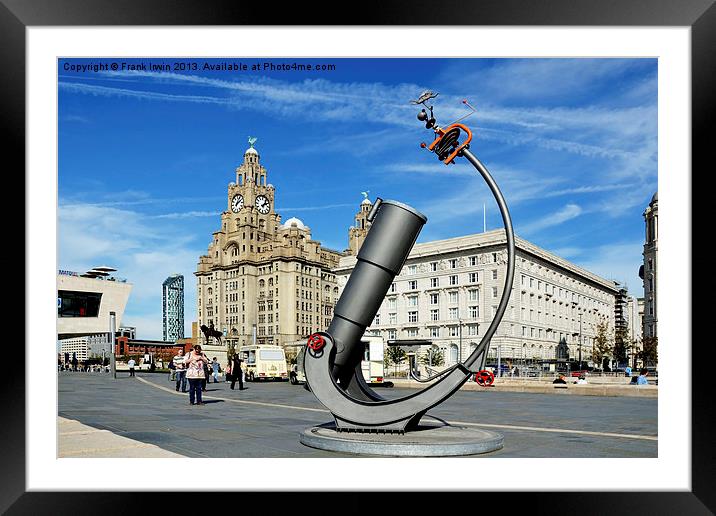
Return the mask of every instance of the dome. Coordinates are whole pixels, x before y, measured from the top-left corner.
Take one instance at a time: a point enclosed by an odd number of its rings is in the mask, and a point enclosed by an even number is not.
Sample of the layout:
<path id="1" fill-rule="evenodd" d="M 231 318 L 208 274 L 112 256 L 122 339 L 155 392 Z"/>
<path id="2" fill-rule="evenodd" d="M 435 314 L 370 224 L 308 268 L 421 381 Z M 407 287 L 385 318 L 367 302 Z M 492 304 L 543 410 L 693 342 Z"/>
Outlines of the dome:
<path id="1" fill-rule="evenodd" d="M 285 221 L 280 227 L 282 229 L 287 229 L 291 228 L 294 224 L 300 229 L 304 230 L 306 227 L 303 222 L 299 219 L 295 217 L 292 217 Z"/>
<path id="2" fill-rule="evenodd" d="M 254 154 L 258 156 L 259 153 L 258 152 L 255 148 L 251 147 L 245 151 L 245 155 L 248 154 Z"/>
<path id="3" fill-rule="evenodd" d="M 273 185 L 269 183 L 267 186 L 268 189 L 275 189 L 274 185 Z"/>
<path id="4" fill-rule="evenodd" d="M 373 203 L 367 198 L 365 198 L 361 203 L 361 205 L 372 205 Z"/>
<path id="5" fill-rule="evenodd" d="M 658 202 L 658 192 L 656 192 L 653 196 L 650 202 L 650 204 L 652 204 L 656 202 Z"/>

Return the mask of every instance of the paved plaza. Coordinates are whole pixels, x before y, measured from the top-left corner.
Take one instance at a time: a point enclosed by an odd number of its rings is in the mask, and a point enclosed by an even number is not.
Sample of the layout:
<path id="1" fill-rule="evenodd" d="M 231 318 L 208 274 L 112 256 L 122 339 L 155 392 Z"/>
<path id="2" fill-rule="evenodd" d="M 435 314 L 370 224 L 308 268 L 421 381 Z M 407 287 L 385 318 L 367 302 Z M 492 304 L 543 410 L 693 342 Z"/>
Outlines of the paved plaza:
<path id="1" fill-rule="evenodd" d="M 187 394 L 177 393 L 165 374 L 138 373 L 134 379 L 120 372 L 116 380 L 106 373 L 59 372 L 59 447 L 61 456 L 118 456 L 139 457 L 145 449 L 148 456 L 163 456 L 209 457 L 356 457 L 351 455 L 309 448 L 299 443 L 299 434 L 306 428 L 331 421 L 330 413 L 305 388 L 287 383 L 246 383 L 247 390 L 231 390 L 228 383 L 210 383 L 204 396 L 206 405 L 190 406 Z M 597 457 L 612 458 L 657 457 L 657 398 L 583 396 L 495 391 L 485 389 L 477 391 L 461 391 L 428 413 L 451 423 L 496 431 L 504 435 L 504 448 L 478 457 L 524 457 L 557 458 Z M 95 439 L 114 438 L 106 454 L 98 444 L 82 446 L 82 432 Z M 398 387 L 380 389 L 379 393 L 388 398 L 404 396 L 416 391 Z M 84 424 L 71 432 L 63 431 L 69 423 L 65 419 Z M 127 446 L 126 456 L 121 449 L 123 441 Z"/>

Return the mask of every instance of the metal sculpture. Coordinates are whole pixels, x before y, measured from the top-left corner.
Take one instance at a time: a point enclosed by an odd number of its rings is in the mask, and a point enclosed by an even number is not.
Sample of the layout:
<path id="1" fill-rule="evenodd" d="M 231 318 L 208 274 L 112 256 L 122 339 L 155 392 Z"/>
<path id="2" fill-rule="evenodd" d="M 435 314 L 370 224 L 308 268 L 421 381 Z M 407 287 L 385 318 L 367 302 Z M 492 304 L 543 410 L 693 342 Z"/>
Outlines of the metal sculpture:
<path id="1" fill-rule="evenodd" d="M 219 345 L 223 344 L 222 343 L 222 339 L 223 333 L 220 331 L 214 329 L 213 323 L 208 327 L 202 324 L 200 328 L 204 335 L 205 339 L 205 344 L 209 346 L 209 340 L 212 336 L 217 340 Z"/>
<path id="2" fill-rule="evenodd" d="M 420 421 L 427 411 L 450 397 L 469 379 L 475 377 L 482 386 L 495 380 L 483 370 L 490 342 L 506 310 L 513 282 L 515 258 L 514 234 L 508 208 L 497 185 L 486 168 L 469 150 L 472 134 L 469 128 L 458 122 L 476 111 L 467 101 L 463 101 L 473 112 L 443 128 L 438 126 L 431 107 L 424 103 L 438 95 L 426 90 L 414 103 L 427 107 L 431 113 L 422 108 L 417 120 L 426 122 L 426 128 L 433 130 L 436 139 L 429 145 L 421 144 L 447 165 L 459 157 L 464 157 L 477 169 L 489 187 L 499 206 L 505 229 L 507 253 L 507 272 L 501 300 L 494 318 L 477 347 L 465 360 L 429 378 L 419 380 L 411 365 L 411 375 L 422 382 L 435 381 L 419 392 L 397 399 L 385 399 L 366 385 L 361 370 L 363 348 L 361 341 L 366 328 L 370 325 L 395 277 L 399 274 L 427 218 L 416 210 L 398 201 L 377 199 L 367 217 L 371 227 L 358 254 L 355 267 L 334 310 L 334 316 L 327 331 L 313 334 L 309 339 L 304 356 L 304 368 L 309 388 L 333 414 L 336 431 L 378 432 L 405 432 L 417 429 Z"/>

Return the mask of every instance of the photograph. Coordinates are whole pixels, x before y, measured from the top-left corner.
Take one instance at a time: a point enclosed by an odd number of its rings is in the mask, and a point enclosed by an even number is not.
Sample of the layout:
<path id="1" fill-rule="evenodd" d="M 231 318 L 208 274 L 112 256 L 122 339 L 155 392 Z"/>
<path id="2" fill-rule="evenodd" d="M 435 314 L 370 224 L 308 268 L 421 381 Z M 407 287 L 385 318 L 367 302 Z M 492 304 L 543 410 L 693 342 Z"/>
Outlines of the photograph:
<path id="1" fill-rule="evenodd" d="M 709 393 L 703 339 L 692 325 L 707 307 L 690 281 L 709 254 L 691 251 L 708 218 L 696 216 L 704 190 L 694 174 L 713 147 L 705 136 L 713 102 L 713 0 L 653 3 L 557 2 L 548 9 L 509 3 L 400 8 L 391 3 L 356 10 L 349 26 L 313 9 L 238 3 L 154 5 L 3 0 L 0 54 L 6 71 L 2 101 L 9 155 L 18 155 L 25 172 L 25 328 L 22 373 L 9 377 L 0 513 L 111 514 L 183 492 L 202 502 L 225 492 L 244 504 L 268 494 L 274 510 L 313 508 L 316 494 L 334 510 L 362 510 L 375 494 L 392 493 L 377 510 L 436 506 L 447 493 L 475 493 L 535 512 L 706 514 L 713 507 Z M 205 474 L 183 483 L 180 474 L 198 469 Z"/>
<path id="2" fill-rule="evenodd" d="M 377 457 L 570 458 L 658 458 L 659 345 L 658 320 L 658 58 L 308 58 L 86 57 L 57 59 L 57 417 L 59 458 L 336 458 Z"/>

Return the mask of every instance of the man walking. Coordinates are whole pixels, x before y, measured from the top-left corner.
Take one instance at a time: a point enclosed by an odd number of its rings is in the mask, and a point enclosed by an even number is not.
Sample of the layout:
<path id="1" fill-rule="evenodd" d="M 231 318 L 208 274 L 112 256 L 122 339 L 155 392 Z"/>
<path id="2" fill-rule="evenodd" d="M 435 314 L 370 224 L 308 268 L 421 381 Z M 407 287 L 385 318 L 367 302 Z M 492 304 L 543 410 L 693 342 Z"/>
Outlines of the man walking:
<path id="1" fill-rule="evenodd" d="M 187 392 L 186 372 L 185 367 L 184 361 L 185 359 L 183 349 L 180 349 L 177 354 L 173 358 L 173 362 L 175 367 L 176 375 L 175 373 L 176 383 L 176 391 L 179 391 L 181 385 L 181 392 Z"/>
<path id="2" fill-rule="evenodd" d="M 239 382 L 239 390 L 244 390 L 241 365 L 242 361 L 239 354 L 235 354 L 232 360 L 231 369 L 232 380 L 230 388 L 233 390 L 237 381 Z"/>
<path id="3" fill-rule="evenodd" d="M 134 359 L 132 358 L 130 358 L 129 362 L 128 360 L 129 371 L 129 375 L 130 377 L 134 377 L 135 375 L 135 367 L 136 363 Z"/>
<path id="4" fill-rule="evenodd" d="M 214 383 L 219 383 L 219 374 L 221 370 L 220 365 L 216 357 L 214 357 L 211 364 L 212 368 L 212 374 L 214 379 Z"/>

